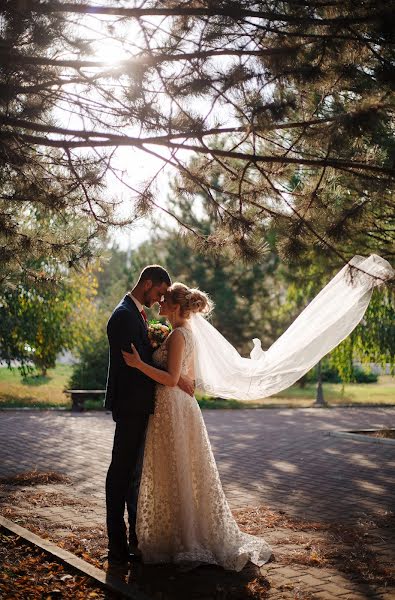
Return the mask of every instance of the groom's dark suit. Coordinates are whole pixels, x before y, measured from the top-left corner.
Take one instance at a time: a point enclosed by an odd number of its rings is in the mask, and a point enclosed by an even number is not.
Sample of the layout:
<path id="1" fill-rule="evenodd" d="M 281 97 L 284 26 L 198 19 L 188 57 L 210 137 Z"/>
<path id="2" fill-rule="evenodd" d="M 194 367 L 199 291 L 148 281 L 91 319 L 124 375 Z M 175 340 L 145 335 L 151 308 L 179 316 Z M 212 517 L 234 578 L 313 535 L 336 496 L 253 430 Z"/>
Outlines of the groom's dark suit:
<path id="1" fill-rule="evenodd" d="M 122 561 L 128 558 L 128 545 L 124 518 L 125 504 L 127 505 L 129 518 L 129 542 L 133 545 L 137 543 L 135 530 L 138 487 L 141 473 L 141 460 L 149 414 L 154 412 L 154 401 L 155 383 L 138 370 L 129 367 L 125 364 L 121 350 L 131 352 L 131 342 L 135 345 L 143 361 L 150 363 L 152 359 L 152 350 L 149 341 L 145 322 L 132 298 L 126 295 L 113 312 L 108 322 L 107 331 L 110 349 L 108 374 L 106 390 L 105 407 L 111 411 L 116 425 L 111 463 L 107 474 L 106 488 L 107 526 L 109 542 L 109 559 Z"/>

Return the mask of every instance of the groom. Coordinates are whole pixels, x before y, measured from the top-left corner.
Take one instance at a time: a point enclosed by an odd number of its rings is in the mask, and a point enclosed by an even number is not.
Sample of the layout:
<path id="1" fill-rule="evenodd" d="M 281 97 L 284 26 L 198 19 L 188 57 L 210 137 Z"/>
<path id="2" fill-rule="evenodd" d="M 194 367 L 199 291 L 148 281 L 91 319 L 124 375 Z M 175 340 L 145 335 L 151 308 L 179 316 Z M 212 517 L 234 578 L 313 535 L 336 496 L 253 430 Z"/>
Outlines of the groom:
<path id="1" fill-rule="evenodd" d="M 105 408 L 112 411 L 112 415 L 116 424 L 111 462 L 106 479 L 106 500 L 108 541 L 109 545 L 108 558 L 109 565 L 123 566 L 138 552 L 137 547 L 138 542 L 135 529 L 136 523 L 138 489 L 140 479 L 145 437 L 149 416 L 154 410 L 155 383 L 139 371 L 127 366 L 122 355 L 122 350 L 129 351 L 133 342 L 144 362 L 152 362 L 152 350 L 148 337 L 148 326 L 147 319 L 143 306 L 150 307 L 161 300 L 171 284 L 170 276 L 164 268 L 158 265 L 149 265 L 143 269 L 135 286 L 123 299 L 114 310 L 108 322 L 107 329 L 110 351 L 105 403 Z M 178 386 L 184 391 L 193 396 L 193 382 L 186 378 L 181 377 Z M 129 544 L 124 519 L 125 505 L 127 506 L 129 526 Z"/>

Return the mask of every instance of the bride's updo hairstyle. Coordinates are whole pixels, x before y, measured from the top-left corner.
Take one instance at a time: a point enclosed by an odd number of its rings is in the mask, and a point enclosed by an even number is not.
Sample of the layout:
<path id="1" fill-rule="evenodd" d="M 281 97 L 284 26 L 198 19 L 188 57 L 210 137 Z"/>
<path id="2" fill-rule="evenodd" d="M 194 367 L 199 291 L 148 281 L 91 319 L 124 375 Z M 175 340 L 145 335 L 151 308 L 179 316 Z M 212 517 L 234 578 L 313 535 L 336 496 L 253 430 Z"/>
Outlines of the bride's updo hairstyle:
<path id="1" fill-rule="evenodd" d="M 168 291 L 170 301 L 174 304 L 180 305 L 181 311 L 181 317 L 188 318 L 194 313 L 202 313 L 207 315 L 212 311 L 214 304 L 208 296 L 207 294 L 195 288 L 189 288 L 181 282 L 175 282 Z"/>

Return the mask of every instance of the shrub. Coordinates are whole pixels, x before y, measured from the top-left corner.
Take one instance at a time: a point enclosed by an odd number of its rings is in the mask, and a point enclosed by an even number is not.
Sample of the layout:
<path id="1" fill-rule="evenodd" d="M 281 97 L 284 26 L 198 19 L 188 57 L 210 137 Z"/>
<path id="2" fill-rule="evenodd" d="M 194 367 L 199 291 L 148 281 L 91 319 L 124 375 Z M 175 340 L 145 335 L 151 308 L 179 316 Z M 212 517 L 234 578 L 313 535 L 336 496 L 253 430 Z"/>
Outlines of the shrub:
<path id="1" fill-rule="evenodd" d="M 73 389 L 104 389 L 106 384 L 108 364 L 108 342 L 105 333 L 101 333 L 88 340 L 79 350 L 78 361 L 74 366 L 69 385 Z"/>
<path id="2" fill-rule="evenodd" d="M 329 364 L 326 360 L 322 365 L 321 370 L 322 382 L 333 383 L 341 383 L 341 379 L 337 369 Z M 317 368 L 316 366 L 308 372 L 304 377 L 306 382 L 313 383 L 317 382 Z"/>
<path id="3" fill-rule="evenodd" d="M 365 371 L 364 369 L 354 366 L 351 381 L 353 383 L 375 383 L 378 379 L 378 375 L 374 373 Z M 325 362 L 322 367 L 322 382 L 331 383 L 342 383 L 342 380 L 336 367 L 332 366 Z M 305 376 L 305 381 L 313 383 L 317 382 L 317 367 L 313 367 Z"/>
<path id="4" fill-rule="evenodd" d="M 354 367 L 353 372 L 353 382 L 360 383 L 376 383 L 378 379 L 378 375 L 372 372 L 367 372 L 364 370 L 358 367 Z"/>

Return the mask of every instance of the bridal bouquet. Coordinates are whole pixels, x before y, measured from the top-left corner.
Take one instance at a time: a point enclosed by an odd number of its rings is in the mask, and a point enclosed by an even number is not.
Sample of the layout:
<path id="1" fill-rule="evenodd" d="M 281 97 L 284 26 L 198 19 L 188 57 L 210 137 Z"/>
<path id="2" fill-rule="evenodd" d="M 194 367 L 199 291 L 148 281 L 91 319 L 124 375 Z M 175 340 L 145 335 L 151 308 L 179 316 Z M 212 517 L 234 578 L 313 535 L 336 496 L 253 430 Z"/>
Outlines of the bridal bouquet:
<path id="1" fill-rule="evenodd" d="M 171 330 L 170 326 L 165 325 L 160 322 L 156 321 L 150 321 L 148 328 L 148 335 L 152 348 L 156 349 L 163 343 L 169 334 Z"/>

